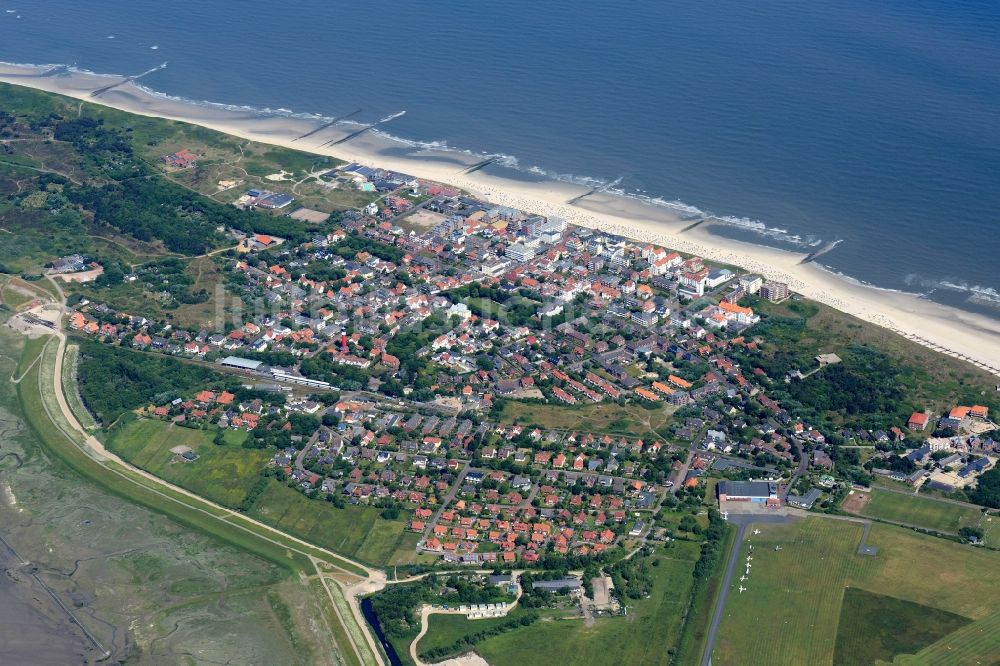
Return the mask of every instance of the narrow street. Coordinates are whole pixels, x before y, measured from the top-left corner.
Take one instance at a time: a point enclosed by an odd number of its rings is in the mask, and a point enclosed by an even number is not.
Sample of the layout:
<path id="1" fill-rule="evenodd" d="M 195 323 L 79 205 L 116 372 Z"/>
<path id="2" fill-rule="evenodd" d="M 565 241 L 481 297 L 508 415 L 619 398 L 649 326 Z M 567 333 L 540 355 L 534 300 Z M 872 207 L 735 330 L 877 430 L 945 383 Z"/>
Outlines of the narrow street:
<path id="1" fill-rule="evenodd" d="M 440 506 L 426 526 L 422 535 L 421 542 L 425 541 L 428 537 L 434 525 L 436 525 L 440 519 L 441 515 L 448 505 L 454 501 L 471 466 L 471 461 L 467 461 L 463 466 L 454 484 L 449 492 L 442 501 Z"/>

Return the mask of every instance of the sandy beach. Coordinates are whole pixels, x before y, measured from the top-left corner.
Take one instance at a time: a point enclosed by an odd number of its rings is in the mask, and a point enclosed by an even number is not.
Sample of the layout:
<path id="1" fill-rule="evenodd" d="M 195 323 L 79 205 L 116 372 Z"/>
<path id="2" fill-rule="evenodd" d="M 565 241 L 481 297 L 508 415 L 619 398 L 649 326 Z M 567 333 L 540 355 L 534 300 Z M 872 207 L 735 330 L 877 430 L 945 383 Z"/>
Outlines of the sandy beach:
<path id="1" fill-rule="evenodd" d="M 494 203 L 549 216 L 560 216 L 572 224 L 601 229 L 740 267 L 789 284 L 790 288 L 806 297 L 887 328 L 941 352 L 960 357 L 1000 376 L 1000 320 L 942 305 L 914 295 L 872 288 L 837 276 L 816 265 L 799 263 L 805 255 L 727 239 L 710 233 L 710 222 L 681 233 L 691 222 L 665 208 L 604 194 L 589 197 L 571 206 L 568 201 L 588 191 L 582 187 L 554 181 L 532 181 L 501 178 L 479 171 L 463 175 L 463 170 L 480 158 L 411 146 L 368 132 L 340 145 L 323 146 L 319 144 L 349 135 L 360 127 L 348 125 L 332 126 L 302 141 L 293 140 L 321 125 L 319 120 L 277 116 L 263 117 L 249 109 L 191 104 L 147 92 L 132 84 L 125 84 L 92 99 L 91 92 L 114 83 L 120 78 L 78 73 L 39 77 L 39 69 L 0 64 L 0 81 L 49 91 L 139 114 L 184 121 L 248 139 L 387 168 L 466 189 Z"/>

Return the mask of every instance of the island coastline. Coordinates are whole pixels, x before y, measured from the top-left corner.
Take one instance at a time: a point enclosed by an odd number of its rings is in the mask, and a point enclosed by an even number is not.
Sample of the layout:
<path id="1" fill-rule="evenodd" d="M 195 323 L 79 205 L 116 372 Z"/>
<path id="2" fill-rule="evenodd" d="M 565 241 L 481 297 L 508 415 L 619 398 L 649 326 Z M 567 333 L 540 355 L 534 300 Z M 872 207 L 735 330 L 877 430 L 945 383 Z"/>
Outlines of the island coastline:
<path id="1" fill-rule="evenodd" d="M 91 92 L 115 82 L 115 77 L 73 71 L 42 77 L 45 68 L 0 63 L 0 81 L 55 93 L 132 113 L 186 122 L 247 139 L 395 170 L 461 188 L 494 203 L 548 216 L 557 216 L 579 226 L 600 229 L 748 270 L 788 284 L 791 290 L 803 296 L 888 329 L 939 352 L 960 358 L 1000 376 L 1000 320 L 934 302 L 916 295 L 869 286 L 835 274 L 814 263 L 802 263 L 807 255 L 712 235 L 710 218 L 691 229 L 693 222 L 680 211 L 599 193 L 571 204 L 567 203 L 589 192 L 586 186 L 548 180 L 526 181 L 498 177 L 482 170 L 463 173 L 480 158 L 469 154 L 466 164 L 461 155 L 415 146 L 403 156 L 400 144 L 378 133 L 367 132 L 339 145 L 336 141 L 358 130 L 356 123 L 331 126 L 304 141 L 295 140 L 323 124 L 321 119 L 290 116 L 264 116 L 251 109 L 190 104 L 164 95 L 154 94 L 129 81 L 93 98 Z"/>

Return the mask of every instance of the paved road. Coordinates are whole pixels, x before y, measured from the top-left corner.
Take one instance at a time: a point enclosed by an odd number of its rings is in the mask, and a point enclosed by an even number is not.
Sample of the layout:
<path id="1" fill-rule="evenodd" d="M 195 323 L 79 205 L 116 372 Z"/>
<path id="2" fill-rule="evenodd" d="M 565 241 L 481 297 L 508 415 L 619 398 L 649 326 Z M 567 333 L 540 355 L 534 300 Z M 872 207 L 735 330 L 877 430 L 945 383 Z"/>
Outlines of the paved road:
<path id="1" fill-rule="evenodd" d="M 436 525 L 440 519 L 442 512 L 450 505 L 457 495 L 471 466 L 471 461 L 467 461 L 462 468 L 452 488 L 442 501 L 438 510 L 426 526 L 423 533 L 421 541 L 426 541 L 431 532 L 432 528 Z"/>
<path id="2" fill-rule="evenodd" d="M 809 462 L 809 454 L 803 450 L 802 445 L 795 441 L 794 445 L 799 454 L 800 458 L 799 464 L 781 495 L 781 500 L 786 500 L 789 493 L 793 488 L 798 479 L 804 476 L 808 470 Z"/>
<path id="3" fill-rule="evenodd" d="M 318 440 L 320 431 L 318 429 L 310 438 L 304 448 L 297 454 L 295 461 L 295 468 L 300 471 L 305 471 L 303 464 L 305 457 Z"/>
<path id="4" fill-rule="evenodd" d="M 747 530 L 752 523 L 786 523 L 795 519 L 793 515 L 755 514 L 730 514 L 728 521 L 737 526 L 738 530 L 733 544 L 707 636 L 704 653 L 701 662 L 702 666 L 710 666 L 715 639 L 722 619 L 736 565 Z"/>

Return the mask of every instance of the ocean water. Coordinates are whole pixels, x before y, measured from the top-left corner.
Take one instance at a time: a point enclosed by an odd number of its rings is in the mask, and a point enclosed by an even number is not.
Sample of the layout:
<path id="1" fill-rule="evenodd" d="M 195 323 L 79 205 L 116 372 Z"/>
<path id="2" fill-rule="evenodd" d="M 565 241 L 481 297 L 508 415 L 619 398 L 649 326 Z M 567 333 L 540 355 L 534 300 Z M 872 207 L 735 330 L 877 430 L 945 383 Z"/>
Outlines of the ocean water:
<path id="1" fill-rule="evenodd" d="M 168 60 L 169 65 L 141 81 L 152 90 L 189 98 L 332 117 L 362 108 L 355 120 L 369 121 L 407 110 L 383 129 L 393 135 L 506 158 L 497 174 L 608 183 L 620 177 L 623 193 L 682 203 L 729 220 L 713 233 L 804 251 L 841 241 L 818 260 L 829 269 L 883 288 L 907 291 L 1000 317 L 1000 17 L 1000 3 L 945 0 L 760 0 L 635 0 L 629 3 L 507 0 L 501 3 L 452 0 L 364 3 L 318 1 L 217 3 L 200 1 L 0 0 L 0 61 L 67 64 L 95 72 L 136 74 Z"/>

